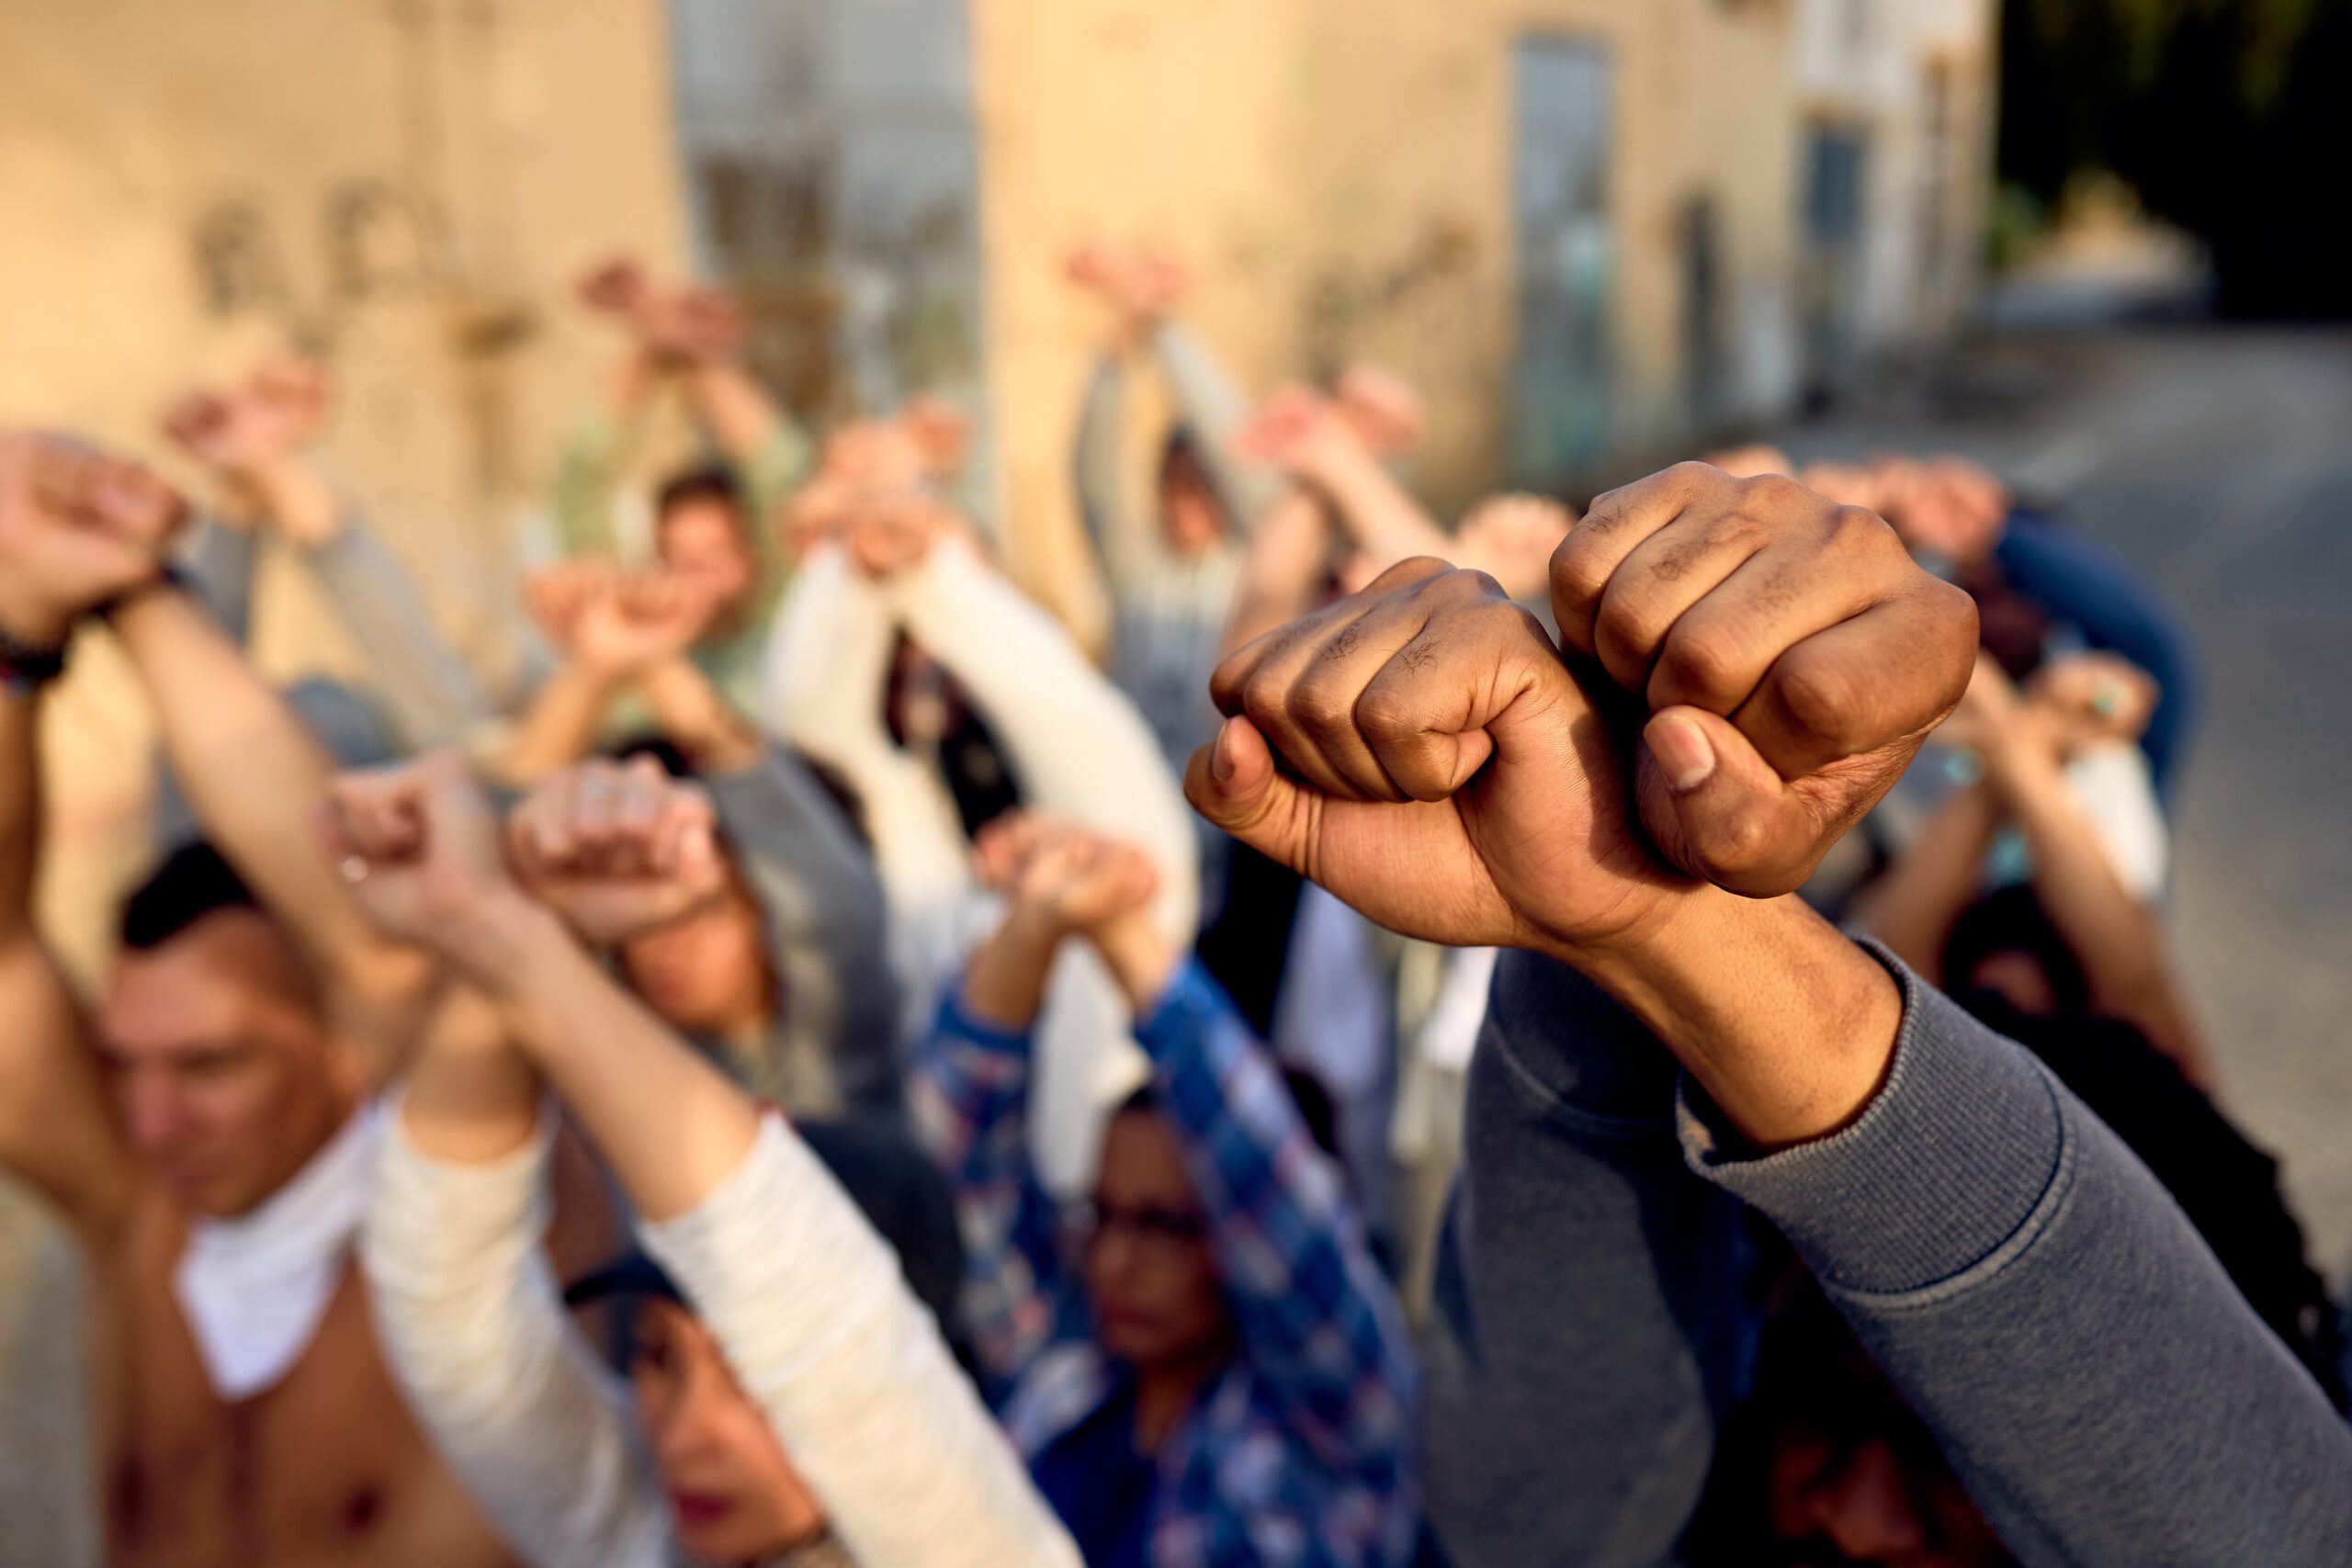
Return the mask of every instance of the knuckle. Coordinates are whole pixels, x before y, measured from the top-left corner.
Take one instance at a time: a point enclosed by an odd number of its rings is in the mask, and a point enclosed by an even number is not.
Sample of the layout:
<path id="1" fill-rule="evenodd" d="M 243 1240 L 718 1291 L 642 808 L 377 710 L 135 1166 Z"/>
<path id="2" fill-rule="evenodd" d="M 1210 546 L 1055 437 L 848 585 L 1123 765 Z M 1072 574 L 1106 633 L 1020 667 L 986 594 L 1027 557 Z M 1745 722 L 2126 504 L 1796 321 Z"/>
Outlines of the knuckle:
<path id="1" fill-rule="evenodd" d="M 1592 625 L 1595 649 L 1605 657 L 1620 657 L 1645 663 L 1657 654 L 1673 627 L 1666 606 L 1657 595 L 1639 582 L 1622 582 L 1604 598 Z"/>
<path id="2" fill-rule="evenodd" d="M 1788 717 L 1800 730 L 1840 750 L 1849 751 L 1859 749 L 1871 739 L 1860 732 L 1867 709 L 1863 698 L 1863 675 L 1846 661 L 1815 657 L 1796 659 L 1780 672 L 1779 700 Z"/>
<path id="3" fill-rule="evenodd" d="M 1653 705 L 1669 705 L 1679 700 L 1722 713 L 1728 710 L 1746 688 L 1747 651 L 1735 638 L 1716 629 L 1679 630 L 1668 637 L 1658 661 L 1652 686 Z"/>
<path id="4" fill-rule="evenodd" d="M 1554 551 L 1549 567 L 1550 588 L 1556 603 L 1582 610 L 1592 606 L 1607 589 L 1611 572 L 1606 561 L 1591 546 L 1591 536 L 1579 531 L 1572 534 Z"/>
<path id="5" fill-rule="evenodd" d="M 1309 679 L 1299 683 L 1291 691 L 1287 705 L 1293 719 L 1309 732 L 1322 736 L 1350 728 L 1353 720 L 1354 704 L 1350 694 L 1336 682 L 1326 679 Z"/>
<path id="6" fill-rule="evenodd" d="M 1353 711 L 1353 721 L 1360 731 L 1374 745 L 1393 745 L 1418 734 L 1421 728 L 1420 704 L 1396 686 L 1385 684 L 1369 689 L 1358 701 Z"/>

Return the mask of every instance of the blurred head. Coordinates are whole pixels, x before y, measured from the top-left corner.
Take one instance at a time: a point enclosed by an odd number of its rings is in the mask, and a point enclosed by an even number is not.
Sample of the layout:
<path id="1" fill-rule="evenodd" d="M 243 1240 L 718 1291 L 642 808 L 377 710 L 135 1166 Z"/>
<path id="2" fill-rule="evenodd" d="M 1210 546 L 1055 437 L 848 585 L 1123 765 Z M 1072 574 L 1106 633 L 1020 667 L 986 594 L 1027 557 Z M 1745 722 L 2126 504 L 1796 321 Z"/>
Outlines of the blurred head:
<path id="1" fill-rule="evenodd" d="M 197 1213 L 229 1218 L 252 1211 L 281 1187 L 330 1139 L 352 1109 L 354 1087 L 339 1070 L 316 988 L 291 942 L 213 850 L 195 844 L 175 852 L 128 901 L 120 925 L 120 949 L 98 1021 L 98 1042 L 129 1141 L 178 1201 Z"/>
<path id="2" fill-rule="evenodd" d="M 724 626 L 740 618 L 755 591 L 759 568 L 744 500 L 731 472 L 717 467 L 686 472 L 663 487 L 656 502 L 655 543 L 662 563 L 709 596 L 716 608 L 713 625 Z"/>
<path id="3" fill-rule="evenodd" d="M 734 875 L 723 896 L 705 909 L 623 944 L 616 953 L 624 979 L 649 1006 L 674 1029 L 688 1035 L 728 1036 L 741 1029 L 762 1027 L 775 1011 L 776 978 L 769 964 L 764 911 L 740 875 Z M 673 778 L 692 779 L 695 773 L 684 755 L 664 740 L 653 739 L 625 744 L 615 750 L 618 759 L 652 756 Z"/>
<path id="4" fill-rule="evenodd" d="M 1985 896 L 1962 913 L 1946 942 L 1943 962 L 1948 988 L 1955 993 L 1973 988 L 1994 992 L 2022 1014 L 2033 1017 L 2076 1016 L 2088 1007 L 2088 983 L 2077 958 L 2030 886 L 2017 885 Z"/>
<path id="5" fill-rule="evenodd" d="M 685 1307 L 673 1300 L 657 1296 L 641 1302 L 635 1314 L 629 1369 L 639 1419 L 671 1511 L 678 1543 L 696 1560 L 721 1563 L 757 1562 L 813 1540 L 827 1528 L 823 1508 L 796 1472 L 761 1407 L 741 1389 L 708 1331 Z"/>
<path id="6" fill-rule="evenodd" d="M 1865 1563 L 1894 1568 L 1992 1568 L 2013 1562 L 1944 1460 L 1930 1435 L 1879 1371 L 1809 1280 L 1767 1330 L 1751 1408 L 1743 1416 L 1762 1448 L 1761 1551 L 1740 1551 L 1730 1561 L 1814 1568 Z"/>
<path id="7" fill-rule="evenodd" d="M 1167 541 L 1181 556 L 1196 557 L 1206 553 L 1228 534 L 1230 525 L 1200 457 L 1195 441 L 1190 432 L 1181 428 L 1171 431 L 1163 448 L 1158 478 L 1161 525 Z"/>
<path id="8" fill-rule="evenodd" d="M 1131 1099 L 1112 1117 L 1104 1134 L 1086 1246 L 1084 1274 L 1100 1342 L 1108 1354 L 1144 1371 L 1218 1358 L 1229 1348 L 1233 1329 L 1193 1187 L 1176 1140 L 1146 1089 Z"/>

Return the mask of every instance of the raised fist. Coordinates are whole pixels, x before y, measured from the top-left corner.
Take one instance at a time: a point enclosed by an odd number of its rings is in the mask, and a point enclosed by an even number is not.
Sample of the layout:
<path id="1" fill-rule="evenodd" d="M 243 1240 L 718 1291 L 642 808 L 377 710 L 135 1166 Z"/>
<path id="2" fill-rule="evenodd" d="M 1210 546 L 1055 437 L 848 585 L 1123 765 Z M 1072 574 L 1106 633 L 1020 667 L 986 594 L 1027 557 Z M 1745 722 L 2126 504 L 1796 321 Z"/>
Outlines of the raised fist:
<path id="1" fill-rule="evenodd" d="M 1015 910 L 1028 914 L 1062 931 L 1094 931 L 1147 908 L 1159 885 L 1158 872 L 1144 852 L 1066 821 L 1013 811 L 983 827 L 975 844 L 980 873 L 988 885 L 1005 895 Z"/>
<path id="2" fill-rule="evenodd" d="M 670 778 L 654 761 L 640 757 L 623 763 L 600 760 L 585 762 L 546 779 L 515 808 L 506 826 L 511 863 L 525 887 L 557 912 L 589 945 L 609 949 L 696 913 L 720 897 L 730 884 L 727 862 L 719 847 L 712 802 L 699 785 Z"/>
<path id="3" fill-rule="evenodd" d="M 1236 452 L 1249 460 L 1269 464 L 1311 479 L 1335 463 L 1370 454 L 1361 434 L 1335 404 L 1309 387 L 1294 384 L 1275 389 L 1233 433 Z"/>
<path id="4" fill-rule="evenodd" d="M 2060 657 L 2036 670 L 2027 682 L 2026 701 L 2049 717 L 2061 748 L 2069 755 L 2084 747 L 2107 742 L 2136 742 L 2143 735 L 2162 694 L 2157 682 L 2129 660 L 2104 651 L 2087 650 Z"/>
<path id="5" fill-rule="evenodd" d="M 1966 459 L 1950 457 L 1926 460 L 1883 456 L 1875 464 L 1880 497 L 1877 506 L 1911 549 L 1965 567 L 1985 558 L 2001 540 L 2013 502 L 2006 486 L 1987 470 Z"/>
<path id="6" fill-rule="evenodd" d="M 702 286 L 683 290 L 671 303 L 676 342 L 681 350 L 697 361 L 709 363 L 731 361 L 741 355 L 749 323 L 739 299 L 730 292 L 715 287 Z"/>
<path id="7" fill-rule="evenodd" d="M 270 464 L 296 455 L 315 443 L 332 409 L 333 387 L 329 372 L 316 362 L 288 358 L 267 362 L 256 368 L 242 386 L 227 391 L 197 390 L 181 397 L 167 412 L 163 424 L 167 434 L 195 459 L 232 478 L 247 479 Z"/>
<path id="8" fill-rule="evenodd" d="M 1739 480 L 1704 464 L 1688 463 L 1600 498 L 1558 548 L 1552 564 L 1553 602 L 1565 650 L 1589 657 L 1649 710 L 1636 775 L 1641 818 L 1659 852 L 1674 866 L 1736 892 L 1762 897 L 1794 890 L 1838 840 L 1884 795 L 1966 688 L 1977 648 L 1975 611 L 1966 595 L 1915 565 L 1885 522 L 1775 475 Z"/>
<path id="9" fill-rule="evenodd" d="M 588 667 L 616 674 L 635 674 L 690 649 L 707 628 L 715 607 L 708 593 L 680 574 L 657 569 L 622 570 L 607 560 L 593 560 L 568 564 L 536 575 L 525 584 L 526 604 L 536 624 L 574 660 Z"/>
<path id="10" fill-rule="evenodd" d="M 582 305 L 598 312 L 633 318 L 650 296 L 650 285 L 640 261 L 624 253 L 607 258 L 583 274 L 575 287 Z"/>
<path id="11" fill-rule="evenodd" d="M 473 919 L 489 901 L 513 886 L 503 858 L 494 812 L 458 753 L 444 750 L 405 766 L 343 775 L 334 783 L 320 813 L 319 835 L 354 900 L 382 933 L 464 964 Z"/>
<path id="12" fill-rule="evenodd" d="M 1550 498 L 1520 491 L 1490 497 L 1477 504 L 1464 519 L 1457 531 L 1456 564 L 1493 575 L 1513 599 L 1525 600 L 1545 590 L 1551 555 L 1574 526 L 1577 515 L 1565 504 Z"/>
<path id="13" fill-rule="evenodd" d="M 1386 456 L 1408 451 L 1419 444 L 1426 431 L 1426 415 L 1421 399 L 1409 384 L 1391 372 L 1365 363 L 1351 367 L 1341 375 L 1334 391 L 1334 401 L 1369 449 L 1377 455 Z"/>
<path id="14" fill-rule="evenodd" d="M 21 641 L 62 642 L 74 620 L 107 601 L 159 575 L 163 552 L 186 517 L 186 506 L 175 491 L 147 469 L 55 435 L 17 432 L 0 434 L 0 627 Z"/>

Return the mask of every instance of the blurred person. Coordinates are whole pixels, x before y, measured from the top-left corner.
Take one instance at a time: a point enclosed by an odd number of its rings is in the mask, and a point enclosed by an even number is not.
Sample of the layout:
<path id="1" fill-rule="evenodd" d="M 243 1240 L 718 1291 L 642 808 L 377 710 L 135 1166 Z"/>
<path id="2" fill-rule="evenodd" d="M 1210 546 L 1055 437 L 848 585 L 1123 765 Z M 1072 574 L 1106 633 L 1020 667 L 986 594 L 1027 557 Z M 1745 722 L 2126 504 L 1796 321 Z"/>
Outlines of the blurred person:
<path id="1" fill-rule="evenodd" d="M 1170 942 L 1188 946 L 1197 932 L 1200 907 L 1197 840 L 1174 777 L 1143 716 L 1072 642 L 1065 629 L 983 558 L 967 524 L 934 491 L 871 491 L 857 501 L 839 538 L 823 540 L 806 554 L 778 619 L 767 718 L 780 736 L 845 784 L 869 833 L 890 913 L 891 951 L 908 1002 L 908 1038 L 919 1036 L 990 921 L 989 899 L 971 876 L 969 833 L 935 760 L 898 742 L 884 721 L 894 649 L 910 642 L 950 676 L 997 739 L 1022 802 L 1139 846 L 1161 871 L 1150 917 Z M 1122 1041 L 1126 1019 L 1115 982 L 1091 952 L 1073 948 L 1056 970 L 1055 1005 L 1041 1033 L 1039 1157 L 1055 1190 L 1082 1188 L 1097 1145 L 1100 1121 L 1140 1060 Z"/>
<path id="2" fill-rule="evenodd" d="M 366 1098 L 386 1040 L 421 1003 L 429 973 L 365 929 L 302 823 L 327 790 L 329 761 L 161 563 L 182 502 L 149 474 L 56 438 L 0 435 L 0 1161 L 56 1206 L 84 1250 L 96 1354 L 110 1556 L 119 1562 L 503 1564 L 508 1554 L 413 1421 L 382 1362 L 351 1249 L 366 1196 L 377 1126 Z M 211 843 L 177 852 L 124 906 L 120 951 L 97 1007 L 85 1012 L 48 955 L 31 920 L 40 813 L 36 729 L 44 691 L 93 617 L 112 628 L 157 709 L 168 753 Z"/>
<path id="3" fill-rule="evenodd" d="M 1401 1314 L 1369 1250 L 1337 1165 L 1318 1149 L 1282 1074 L 1203 970 L 1146 917 L 1155 871 L 1136 850 L 1066 825 L 1027 817 L 991 827 L 978 851 L 1009 908 L 943 1007 L 912 1077 L 917 1122 L 952 1181 L 964 1216 L 975 1342 L 1009 1430 L 1091 1564 L 1402 1563 L 1410 1552 L 1417 1523 L 1408 1461 L 1411 1371 Z M 1057 949 L 1075 938 L 1091 944 L 1118 978 L 1153 1072 L 1105 1127 L 1080 1249 L 1069 1256 L 1029 1153 L 1033 1037 Z"/>
<path id="4" fill-rule="evenodd" d="M 1112 334 L 1091 374 L 1077 434 L 1076 469 L 1080 514 L 1107 578 L 1114 612 L 1111 669 L 1114 682 L 1136 702 L 1172 762 L 1180 761 L 1214 729 L 1215 716 L 1201 695 L 1238 581 L 1244 548 L 1276 509 L 1306 504 L 1279 476 L 1244 456 L 1234 439 L 1250 412 L 1247 399 L 1210 348 L 1177 314 L 1192 285 L 1184 270 L 1163 256 L 1091 243 L 1072 251 L 1063 265 L 1069 282 L 1103 301 L 1112 318 Z M 1341 405 L 1374 447 L 1388 454 L 1417 445 L 1424 423 L 1418 397 L 1396 377 L 1363 366 L 1343 378 Z M 1148 352 L 1174 400 L 1174 422 L 1161 443 L 1147 508 L 1133 504 L 1125 462 L 1131 361 Z"/>
<path id="5" fill-rule="evenodd" d="M 594 744 L 624 696 L 634 696 L 661 755 L 707 786 L 720 818 L 732 871 L 725 896 L 672 928 L 640 933 L 615 955 L 624 979 L 660 1014 L 756 1093 L 797 1113 L 831 1114 L 852 1109 L 888 1112 L 899 1103 L 899 997 L 887 958 L 886 909 L 873 859 L 821 783 L 799 758 L 763 739 L 691 656 L 705 599 L 682 575 L 665 570 L 625 572 L 608 563 L 582 562 L 535 578 L 527 590 L 534 615 L 564 658 L 509 750 L 508 772 L 527 778 Z M 609 798 L 613 786 L 603 773 L 569 776 Z"/>
<path id="6" fill-rule="evenodd" d="M 238 384 L 187 391 L 165 415 L 164 431 L 212 479 L 219 502 L 198 520 L 181 559 L 192 587 L 239 645 L 250 637 L 255 573 L 265 536 L 289 547 L 321 588 L 368 666 L 367 698 L 382 708 L 403 750 L 470 745 L 490 717 L 490 707 L 473 674 L 439 635 L 414 581 L 356 506 L 340 494 L 313 453 L 334 408 L 334 385 L 326 367 L 308 360 L 265 361 Z"/>
<path id="7" fill-rule="evenodd" d="M 582 302 L 626 332 L 629 345 L 602 407 L 582 423 L 559 456 L 550 503 L 564 556 L 575 561 L 615 556 L 616 501 L 636 464 L 649 417 L 662 393 L 677 390 L 719 457 L 669 476 L 656 487 L 652 513 L 654 557 L 707 603 L 707 617 L 692 649 L 695 661 L 728 698 L 746 712 L 756 710 L 761 649 L 788 573 L 776 538 L 785 503 L 809 475 L 814 454 L 806 434 L 741 363 L 745 324 L 740 303 L 722 290 L 702 287 L 663 291 L 632 258 L 616 257 L 589 273 L 579 287 Z"/>
<path id="8" fill-rule="evenodd" d="M 503 830 L 457 759 L 444 754 L 398 773 L 346 777 L 334 795 L 328 836 L 351 870 L 354 897 L 383 932 L 430 951 L 458 988 L 390 1109 L 381 1174 L 368 1219 L 364 1254 L 398 1377 L 435 1441 L 525 1560 L 544 1564 L 788 1563 L 797 1568 L 1077 1563 L 1077 1554 L 1009 1450 L 892 1251 L 793 1125 L 736 1088 L 615 982 L 594 955 L 724 897 L 729 878 L 707 800 L 656 774 L 560 776 L 526 799 Z M 626 1392 L 570 1325 L 540 1239 L 553 1115 L 542 1103 L 543 1084 L 594 1141 L 633 1204 L 643 1258 L 585 1281 L 582 1294 L 639 1297 Z M 876 1176 L 874 1134 L 834 1148 Z M 600 777 L 620 791 L 607 809 L 585 785 Z"/>
<path id="9" fill-rule="evenodd" d="M 1981 779 L 1950 795 L 1855 908 L 1854 924 L 1874 935 L 1926 981 L 1956 992 L 1994 989 L 2027 1016 L 2073 1019 L 2098 1016 L 2126 1021 L 2194 1083 L 2211 1085 L 2212 1064 L 2174 969 L 2149 890 L 2128 884 L 2129 856 L 2113 849 L 2067 772 L 2067 748 L 2090 733 L 2109 745 L 2128 744 L 2134 718 L 2120 706 L 2103 714 L 2096 698 L 2078 707 L 2076 690 L 2109 681 L 2143 719 L 2154 700 L 2148 686 L 2132 686 L 2132 671 L 2097 666 L 2081 677 L 2058 668 L 2030 700 L 2020 696 L 1991 656 L 1981 654 L 1963 699 L 1936 739 L 1965 750 Z M 2013 826 L 2023 843 L 2030 897 L 1985 894 L 1987 860 L 2003 828 Z M 1971 939 L 1962 965 L 1954 945 L 1964 934 Z"/>
<path id="10" fill-rule="evenodd" d="M 1884 522 L 1777 477 L 1743 480 L 1690 463 L 1599 499 L 1552 563 L 1559 644 L 1481 577 L 1422 560 L 1227 660 L 1215 684 L 1228 724 L 1188 771 L 1188 794 L 1211 819 L 1395 929 L 1432 942 L 1507 947 L 1470 1077 L 1464 1182 L 1451 1213 L 1425 1359 L 1421 1475 L 1439 1543 L 1458 1568 L 1563 1558 L 1671 1563 L 1712 1467 L 1716 1426 L 1751 1364 L 1758 1286 L 1746 1227 L 1769 1224 L 1793 1249 L 1934 1441 L 2001 1544 L 2027 1562 L 2335 1562 L 2352 1555 L 2352 1437 L 2326 1393 L 2255 1312 L 2149 1169 L 2052 1073 L 1880 952 L 1852 943 L 1790 895 L 1891 784 L 1965 690 L 1977 645 L 1971 604 L 1914 564 Z M 1848 1555 L 1901 1563 L 1921 1548 L 1888 1541 Z"/>
<path id="11" fill-rule="evenodd" d="M 2050 516 L 2020 505 L 2003 481 L 1977 464 L 1954 457 L 1923 459 L 1883 453 L 1861 464 L 1809 464 L 1800 476 L 1819 492 L 1882 513 L 1926 563 L 1966 587 L 1978 601 L 1984 642 L 2013 679 L 2025 680 L 2043 659 L 2078 648 L 2112 653 L 2148 675 L 2156 684 L 2159 701 L 2140 738 L 2159 798 L 2168 802 L 2197 716 L 2202 685 L 2193 639 L 2154 587 L 2113 556 Z"/>

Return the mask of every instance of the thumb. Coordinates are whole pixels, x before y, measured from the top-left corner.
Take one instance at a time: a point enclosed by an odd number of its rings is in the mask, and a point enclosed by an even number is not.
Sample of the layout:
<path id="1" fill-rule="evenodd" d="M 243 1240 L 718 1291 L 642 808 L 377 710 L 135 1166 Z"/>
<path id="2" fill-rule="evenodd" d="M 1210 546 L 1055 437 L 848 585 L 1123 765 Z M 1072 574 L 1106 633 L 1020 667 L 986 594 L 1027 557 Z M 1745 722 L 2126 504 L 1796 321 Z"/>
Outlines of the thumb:
<path id="1" fill-rule="evenodd" d="M 1227 719 L 1213 743 L 1196 751 L 1187 768 L 1184 784 L 1187 798 L 1207 822 L 1272 860 L 1304 873 L 1309 862 L 1312 832 L 1321 796 L 1279 773 L 1266 740 L 1250 718 L 1238 716 Z"/>
<path id="2" fill-rule="evenodd" d="M 1668 861 L 1690 874 L 1747 897 L 1771 897 L 1795 889 L 1808 877 L 1835 838 L 1825 833 L 1804 797 L 1789 786 L 1736 728 L 1721 716 L 1690 705 L 1663 708 L 1646 723 L 1635 784 L 1643 823 L 1654 846 Z"/>

